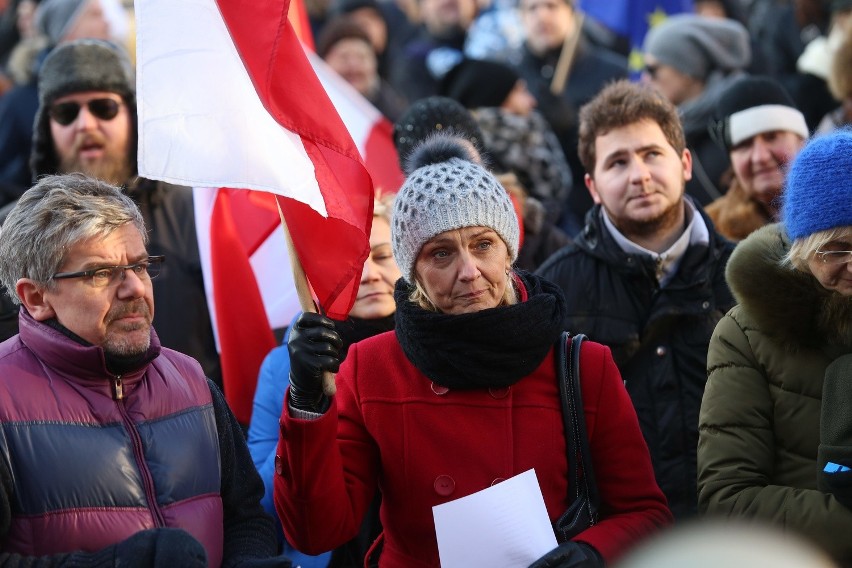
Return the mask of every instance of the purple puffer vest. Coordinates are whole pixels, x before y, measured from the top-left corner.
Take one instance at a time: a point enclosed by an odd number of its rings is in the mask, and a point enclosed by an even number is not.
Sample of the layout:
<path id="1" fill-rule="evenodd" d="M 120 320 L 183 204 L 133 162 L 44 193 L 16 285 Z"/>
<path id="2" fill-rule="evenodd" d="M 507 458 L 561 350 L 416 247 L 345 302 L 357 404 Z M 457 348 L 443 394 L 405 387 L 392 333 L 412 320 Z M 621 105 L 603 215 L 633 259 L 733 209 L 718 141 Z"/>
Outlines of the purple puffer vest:
<path id="1" fill-rule="evenodd" d="M 95 551 L 123 540 L 138 531 L 155 527 L 178 527 L 188 531 L 205 546 L 211 567 L 221 565 L 223 551 L 223 509 L 220 494 L 220 463 L 217 431 L 211 393 L 199 364 L 191 358 L 161 347 L 154 331 L 146 363 L 140 370 L 118 377 L 107 372 L 102 348 L 83 346 L 54 329 L 34 320 L 23 309 L 19 318 L 20 334 L 0 345 L 0 459 L 5 460 L 14 480 L 14 494 L 10 496 L 13 518 L 9 533 L 0 536 L 0 546 L 6 552 L 41 556 L 76 550 Z"/>

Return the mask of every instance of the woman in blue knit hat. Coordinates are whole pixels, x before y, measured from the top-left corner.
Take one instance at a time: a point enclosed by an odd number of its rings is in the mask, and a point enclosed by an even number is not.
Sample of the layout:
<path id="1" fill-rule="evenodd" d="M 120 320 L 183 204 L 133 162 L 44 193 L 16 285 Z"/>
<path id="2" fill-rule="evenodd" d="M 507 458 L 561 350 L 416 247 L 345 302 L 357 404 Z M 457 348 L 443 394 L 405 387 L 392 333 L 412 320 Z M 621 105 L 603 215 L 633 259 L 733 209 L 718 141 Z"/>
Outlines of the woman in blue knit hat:
<path id="1" fill-rule="evenodd" d="M 762 227 L 740 243 L 728 262 L 726 276 L 730 287 L 739 303 L 717 324 L 708 353 L 708 380 L 700 412 L 698 458 L 699 507 L 708 513 L 762 520 L 811 539 L 843 565 L 852 565 L 852 423 L 852 377 L 848 363 L 852 349 L 852 131 L 844 130 L 813 139 L 797 156 L 790 169 L 783 198 L 782 223 Z"/>

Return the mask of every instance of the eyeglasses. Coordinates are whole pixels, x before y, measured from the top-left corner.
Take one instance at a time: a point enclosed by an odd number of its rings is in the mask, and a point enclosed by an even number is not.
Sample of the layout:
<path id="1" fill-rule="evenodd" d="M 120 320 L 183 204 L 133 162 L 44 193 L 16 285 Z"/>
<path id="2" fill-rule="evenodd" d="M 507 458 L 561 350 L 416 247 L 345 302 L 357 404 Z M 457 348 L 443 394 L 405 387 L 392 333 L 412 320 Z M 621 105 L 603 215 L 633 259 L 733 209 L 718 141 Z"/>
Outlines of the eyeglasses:
<path id="1" fill-rule="evenodd" d="M 110 98 L 96 98 L 85 103 L 90 113 L 97 118 L 103 120 L 112 120 L 117 116 L 120 106 L 120 102 Z M 70 101 L 52 105 L 48 111 L 49 116 L 60 125 L 67 126 L 76 120 L 80 111 L 81 103 Z"/>
<path id="2" fill-rule="evenodd" d="M 55 273 L 51 279 L 85 278 L 89 278 L 92 285 L 99 288 L 113 285 L 125 279 L 127 270 L 132 270 L 137 277 L 143 280 L 156 278 L 160 273 L 162 264 L 165 260 L 165 255 L 150 256 L 145 260 L 133 264 L 101 267 L 78 272 Z"/>
<path id="3" fill-rule="evenodd" d="M 817 250 L 815 254 L 820 258 L 823 263 L 831 265 L 838 265 L 852 262 L 852 251 L 821 251 Z"/>

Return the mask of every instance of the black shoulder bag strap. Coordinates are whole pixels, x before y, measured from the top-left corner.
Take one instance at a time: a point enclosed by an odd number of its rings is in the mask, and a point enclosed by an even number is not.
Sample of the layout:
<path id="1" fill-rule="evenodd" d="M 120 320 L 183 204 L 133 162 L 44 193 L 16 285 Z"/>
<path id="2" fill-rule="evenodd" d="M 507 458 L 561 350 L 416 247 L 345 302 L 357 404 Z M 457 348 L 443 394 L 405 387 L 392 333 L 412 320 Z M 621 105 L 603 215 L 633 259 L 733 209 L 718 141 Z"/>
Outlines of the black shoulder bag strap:
<path id="1" fill-rule="evenodd" d="M 582 342 L 587 338 L 581 333 L 573 337 L 567 332 L 563 332 L 558 347 L 556 364 L 560 390 L 569 469 L 569 506 L 565 513 L 558 519 L 554 527 L 558 541 L 565 542 L 598 522 L 599 496 L 594 475 L 587 434 L 580 385 L 580 367 L 579 362 Z"/>

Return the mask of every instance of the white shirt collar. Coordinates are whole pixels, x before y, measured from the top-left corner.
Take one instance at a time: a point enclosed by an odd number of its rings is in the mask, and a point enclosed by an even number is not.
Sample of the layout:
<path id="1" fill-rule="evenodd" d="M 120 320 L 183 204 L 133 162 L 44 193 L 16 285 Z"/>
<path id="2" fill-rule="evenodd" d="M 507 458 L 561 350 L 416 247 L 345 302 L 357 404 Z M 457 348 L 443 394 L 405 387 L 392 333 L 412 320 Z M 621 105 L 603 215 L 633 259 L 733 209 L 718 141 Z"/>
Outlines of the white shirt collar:
<path id="1" fill-rule="evenodd" d="M 627 238 L 617 229 L 601 207 L 601 214 L 605 226 L 621 249 L 626 253 L 650 256 L 654 260 L 656 267 L 656 277 L 662 288 L 673 278 L 686 251 L 692 245 L 709 245 L 709 231 L 706 224 L 694 205 L 689 199 L 684 199 L 685 214 L 689 222 L 680 237 L 665 251 L 659 254 L 638 245 Z"/>

